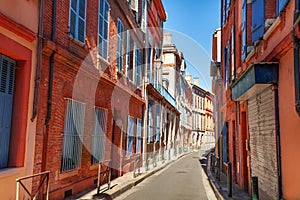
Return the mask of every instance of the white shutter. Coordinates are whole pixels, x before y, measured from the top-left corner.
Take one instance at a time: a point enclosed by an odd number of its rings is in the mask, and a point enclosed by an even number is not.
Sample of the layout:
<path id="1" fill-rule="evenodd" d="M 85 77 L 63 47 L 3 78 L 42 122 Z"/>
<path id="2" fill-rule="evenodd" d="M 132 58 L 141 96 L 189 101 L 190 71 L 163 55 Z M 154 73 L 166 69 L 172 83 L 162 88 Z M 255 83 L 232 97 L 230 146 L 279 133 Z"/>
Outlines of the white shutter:
<path id="1" fill-rule="evenodd" d="M 138 0 L 131 0 L 130 3 L 131 9 L 137 12 L 138 12 Z"/>
<path id="2" fill-rule="evenodd" d="M 142 31 L 146 33 L 147 27 L 147 4 L 146 0 L 142 0 L 142 12 L 141 27 Z"/>

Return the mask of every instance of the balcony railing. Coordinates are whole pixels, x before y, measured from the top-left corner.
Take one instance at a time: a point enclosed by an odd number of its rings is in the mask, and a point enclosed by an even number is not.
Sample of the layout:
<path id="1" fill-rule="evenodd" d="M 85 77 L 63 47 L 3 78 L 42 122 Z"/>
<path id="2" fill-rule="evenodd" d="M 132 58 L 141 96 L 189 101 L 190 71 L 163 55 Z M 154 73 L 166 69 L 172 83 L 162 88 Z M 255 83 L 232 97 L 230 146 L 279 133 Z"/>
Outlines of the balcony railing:
<path id="1" fill-rule="evenodd" d="M 174 97 L 172 97 L 168 90 L 162 85 L 159 82 L 155 81 L 154 80 L 153 76 L 148 71 L 147 76 L 147 82 L 151 83 L 156 90 L 163 96 L 164 96 L 167 101 L 176 108 L 176 101 Z"/>

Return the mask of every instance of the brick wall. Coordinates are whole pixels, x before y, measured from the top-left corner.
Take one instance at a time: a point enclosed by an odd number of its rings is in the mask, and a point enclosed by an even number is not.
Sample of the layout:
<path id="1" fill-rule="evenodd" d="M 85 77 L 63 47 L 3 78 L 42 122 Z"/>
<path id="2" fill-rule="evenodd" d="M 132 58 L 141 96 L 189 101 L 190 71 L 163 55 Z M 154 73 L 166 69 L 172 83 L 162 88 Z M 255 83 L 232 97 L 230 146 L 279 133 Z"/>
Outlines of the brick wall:
<path id="1" fill-rule="evenodd" d="M 107 137 L 111 142 L 113 133 L 113 113 L 116 109 L 124 120 L 125 130 L 126 130 L 127 115 L 142 119 L 142 107 L 144 102 L 141 97 L 141 91 L 125 78 L 118 83 L 118 78 L 122 77 L 122 75 L 117 76 L 116 67 L 116 39 L 109 40 L 109 56 L 108 63 L 101 61 L 101 64 L 109 66 L 100 79 L 99 72 L 90 60 L 92 59 L 85 59 L 89 54 L 91 50 L 97 46 L 98 24 L 98 0 L 87 0 L 86 25 L 86 43 L 82 44 L 71 38 L 68 33 L 69 15 L 69 1 L 57 1 L 56 30 L 56 42 L 49 41 L 51 37 L 52 17 L 52 1 L 46 1 L 44 11 L 44 38 L 43 53 L 41 73 L 41 83 L 39 89 L 39 93 L 36 142 L 35 151 L 34 174 L 46 170 L 50 170 L 50 199 L 62 199 L 66 190 L 72 189 L 73 194 L 94 185 L 94 181 L 97 175 L 97 167 L 91 165 L 91 156 L 92 136 L 94 129 L 94 105 L 104 108 L 108 110 L 107 125 Z M 86 103 L 84 133 L 83 141 L 81 166 L 76 170 L 65 173 L 60 173 L 64 130 L 64 124 L 67 105 L 67 98 L 71 98 Z M 111 8 L 111 12 L 109 22 L 109 37 L 114 39 L 117 32 L 116 24 L 119 17 L 122 21 L 125 29 L 132 29 L 138 27 L 133 14 L 126 1 L 111 1 L 109 3 Z M 52 99 L 51 119 L 49 123 L 49 127 L 45 126 L 47 109 L 50 61 L 50 54 L 55 51 L 54 66 L 54 71 Z M 135 30 L 135 39 L 138 43 L 138 47 L 142 48 L 142 36 L 139 32 Z M 111 159 L 111 147 L 108 143 L 106 147 L 105 159 Z M 114 100 L 112 94 L 118 88 L 118 92 L 119 101 Z M 39 182 L 38 178 L 33 180 L 33 190 L 36 190 Z M 128 96 L 128 106 L 124 106 L 123 97 Z M 123 136 L 123 150 L 126 146 L 126 140 Z M 73 91 L 75 82 L 77 91 Z M 48 140 L 46 140 L 46 135 L 48 135 Z M 116 138 L 120 138 L 119 134 Z M 42 151 L 46 149 L 46 153 Z"/>

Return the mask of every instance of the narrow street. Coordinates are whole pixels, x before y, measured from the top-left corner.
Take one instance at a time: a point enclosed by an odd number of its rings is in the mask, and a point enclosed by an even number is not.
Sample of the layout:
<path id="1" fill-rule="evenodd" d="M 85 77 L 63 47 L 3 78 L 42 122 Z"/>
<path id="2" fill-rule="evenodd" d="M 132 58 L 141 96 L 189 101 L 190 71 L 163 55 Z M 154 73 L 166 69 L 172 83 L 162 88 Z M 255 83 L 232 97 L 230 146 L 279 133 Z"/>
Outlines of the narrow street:
<path id="1" fill-rule="evenodd" d="M 170 199 L 173 200 L 177 199 L 184 200 L 182 199 L 191 200 L 195 199 L 200 200 L 210 199 L 215 199 L 215 196 L 212 190 L 201 166 L 200 160 L 199 160 L 202 154 L 201 152 L 194 152 L 186 156 L 185 156 L 169 166 L 162 171 L 152 176 L 132 189 L 123 194 L 115 199 L 119 200 L 123 199 L 130 200 L 141 200 L 139 199 L 148 200 L 157 200 L 162 199 L 166 200 Z"/>

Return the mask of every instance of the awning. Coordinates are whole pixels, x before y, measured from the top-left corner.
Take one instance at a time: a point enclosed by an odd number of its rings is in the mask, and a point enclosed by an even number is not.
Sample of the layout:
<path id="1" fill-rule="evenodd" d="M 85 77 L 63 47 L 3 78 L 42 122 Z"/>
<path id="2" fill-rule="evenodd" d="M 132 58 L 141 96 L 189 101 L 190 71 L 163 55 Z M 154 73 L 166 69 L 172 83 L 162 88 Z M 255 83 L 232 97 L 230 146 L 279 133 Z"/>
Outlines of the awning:
<path id="1" fill-rule="evenodd" d="M 278 63 L 270 62 L 272 63 L 256 63 L 252 64 L 240 78 L 231 86 L 232 90 L 232 100 L 237 101 L 241 101 L 246 100 L 258 94 L 271 85 L 278 82 Z"/>

